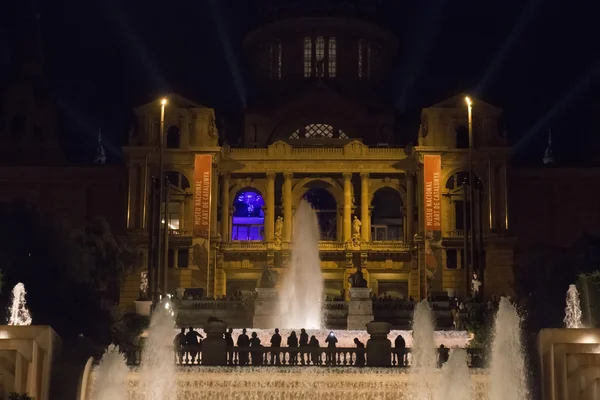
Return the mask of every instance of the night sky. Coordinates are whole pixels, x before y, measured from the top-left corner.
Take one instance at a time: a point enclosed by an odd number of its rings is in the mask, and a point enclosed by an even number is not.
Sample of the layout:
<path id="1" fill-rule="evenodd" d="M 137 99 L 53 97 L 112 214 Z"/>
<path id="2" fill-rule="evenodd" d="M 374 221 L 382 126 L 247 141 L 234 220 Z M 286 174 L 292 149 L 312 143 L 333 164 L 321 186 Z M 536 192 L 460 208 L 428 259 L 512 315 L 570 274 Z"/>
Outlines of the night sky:
<path id="1" fill-rule="evenodd" d="M 384 1 L 383 23 L 398 36 L 400 45 L 393 78 L 389 83 L 389 101 L 396 105 L 399 120 L 406 120 L 416 126 L 419 122 L 419 109 L 461 92 L 474 93 L 476 97 L 504 109 L 511 144 L 518 144 L 514 161 L 533 165 L 540 164 L 549 128 L 553 131 L 555 157 L 559 165 L 599 164 L 594 158 L 600 148 L 600 40 L 599 6 L 592 1 L 528 0 L 436 0 L 400 1 Z M 176 0 L 172 1 L 136 0 L 41 0 L 36 6 L 41 16 L 41 40 L 48 86 L 59 107 L 62 122 L 60 127 L 69 159 L 75 162 L 92 161 L 98 128 L 102 128 L 110 162 L 122 162 L 119 146 L 124 145 L 131 122 L 133 107 L 146 103 L 171 90 L 217 110 L 220 121 L 228 119 L 234 127 L 239 124 L 247 95 L 253 86 L 246 67 L 241 46 L 244 33 L 261 21 L 256 1 L 246 0 Z M 3 87 L 11 80 L 17 37 L 32 24 L 26 21 L 35 5 L 29 0 L 9 0 L 10 6 L 1 13 L 0 60 L 0 83 Z M 228 139 L 232 142 L 239 133 L 229 128 Z"/>

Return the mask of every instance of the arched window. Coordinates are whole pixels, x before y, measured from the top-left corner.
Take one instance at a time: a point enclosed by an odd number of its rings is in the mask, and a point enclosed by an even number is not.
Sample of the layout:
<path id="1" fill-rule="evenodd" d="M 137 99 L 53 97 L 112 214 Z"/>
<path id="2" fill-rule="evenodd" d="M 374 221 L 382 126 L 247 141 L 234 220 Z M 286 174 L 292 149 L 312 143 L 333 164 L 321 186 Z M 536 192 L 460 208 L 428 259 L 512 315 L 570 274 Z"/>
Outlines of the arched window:
<path id="1" fill-rule="evenodd" d="M 176 126 L 172 126 L 168 129 L 167 133 L 166 142 L 166 147 L 169 148 L 179 148 L 180 144 L 180 133 L 179 128 L 175 127 Z"/>
<path id="2" fill-rule="evenodd" d="M 232 219 L 232 241 L 262 241 L 264 238 L 264 200 L 260 192 L 251 188 L 240 190 L 236 195 L 233 203 L 234 207 L 234 211 Z"/>
<path id="3" fill-rule="evenodd" d="M 465 188 L 468 188 L 470 182 L 469 172 L 461 171 L 452 175 L 447 181 L 445 187 L 447 191 L 446 196 L 450 199 L 452 207 L 454 208 L 454 234 L 461 236 L 465 229 L 470 229 L 471 224 L 470 211 L 471 208 L 468 193 L 468 189 L 465 192 Z M 475 183 L 474 189 L 477 191 L 482 189 L 482 183 L 480 178 L 473 174 L 473 179 Z M 472 196 L 477 196 L 475 191 Z"/>
<path id="4" fill-rule="evenodd" d="M 190 188 L 190 184 L 188 179 L 181 173 L 176 171 L 169 171 L 165 174 L 168 180 L 170 185 L 178 188 L 184 190 Z"/>
<path id="5" fill-rule="evenodd" d="M 323 186 L 329 184 L 319 181 L 313 181 L 308 184 L 310 188 L 303 197 L 303 199 L 310 203 L 316 212 L 321 235 L 321 240 L 332 241 L 337 240 L 337 203 L 334 197 Z"/>
<path id="6" fill-rule="evenodd" d="M 335 127 L 329 124 L 317 123 L 315 124 L 309 124 L 299 128 L 290 135 L 289 139 L 312 139 L 316 138 L 329 139 L 333 139 L 337 138 L 342 139 L 350 139 L 342 130 Z"/>
<path id="7" fill-rule="evenodd" d="M 376 191 L 373 197 L 372 206 L 373 207 L 371 219 L 371 241 L 383 241 L 390 240 L 399 241 L 403 240 L 404 235 L 403 230 L 403 217 L 402 210 L 403 204 L 399 193 L 395 190 L 389 187 L 385 187 Z"/>
<path id="8" fill-rule="evenodd" d="M 469 148 L 469 134 L 468 129 L 466 126 L 462 125 L 456 129 L 456 148 L 463 149 L 465 149 Z"/>

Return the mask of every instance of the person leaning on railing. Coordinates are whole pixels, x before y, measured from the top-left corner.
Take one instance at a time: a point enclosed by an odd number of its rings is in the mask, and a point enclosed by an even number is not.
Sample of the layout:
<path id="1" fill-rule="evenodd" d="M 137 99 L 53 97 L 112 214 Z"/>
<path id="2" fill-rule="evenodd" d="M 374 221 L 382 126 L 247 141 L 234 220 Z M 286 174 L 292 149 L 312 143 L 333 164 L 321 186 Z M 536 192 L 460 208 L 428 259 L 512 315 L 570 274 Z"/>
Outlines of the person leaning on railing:
<path id="1" fill-rule="evenodd" d="M 326 354 L 326 364 L 329 365 L 335 365 L 335 352 L 336 351 L 332 350 L 336 348 L 337 339 L 333 331 L 331 331 L 325 341 L 328 345 L 328 350 Z"/>
<path id="2" fill-rule="evenodd" d="M 313 335 L 312 335 L 309 341 L 308 347 L 312 348 L 311 353 L 311 360 L 310 360 L 313 365 L 317 365 L 321 364 L 321 355 L 320 344 L 317 338 Z"/>

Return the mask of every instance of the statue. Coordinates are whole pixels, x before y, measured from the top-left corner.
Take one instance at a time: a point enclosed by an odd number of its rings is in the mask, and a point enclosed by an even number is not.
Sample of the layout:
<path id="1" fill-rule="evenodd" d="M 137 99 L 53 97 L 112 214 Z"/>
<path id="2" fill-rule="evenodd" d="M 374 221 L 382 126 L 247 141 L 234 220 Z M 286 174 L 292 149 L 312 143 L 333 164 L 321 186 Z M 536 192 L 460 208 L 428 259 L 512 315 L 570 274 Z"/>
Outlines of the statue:
<path id="1" fill-rule="evenodd" d="M 359 236 L 360 238 L 361 225 L 362 225 L 361 221 L 356 217 L 358 216 L 354 216 L 353 225 L 353 236 Z"/>
<path id="2" fill-rule="evenodd" d="M 275 230 L 274 237 L 275 245 L 279 247 L 279 245 L 280 247 L 282 242 L 283 226 L 283 219 L 280 215 L 276 220 L 275 225 Z"/>
<path id="3" fill-rule="evenodd" d="M 353 246 L 356 247 L 360 246 L 361 240 L 361 226 L 362 224 L 360 220 L 355 216 L 352 225 L 352 234 L 351 241 Z"/>
<path id="4" fill-rule="evenodd" d="M 352 288 L 366 288 L 367 286 L 367 281 L 363 278 L 362 268 L 358 265 L 357 270 L 357 271 L 349 276 L 348 280 Z"/>
<path id="5" fill-rule="evenodd" d="M 260 288 L 275 288 L 276 283 L 275 282 L 268 267 L 269 266 L 265 266 L 260 281 Z"/>
<path id="6" fill-rule="evenodd" d="M 482 284 L 481 280 L 478 279 L 478 277 L 477 273 L 473 273 L 472 281 L 471 282 L 472 292 L 472 296 L 474 297 L 478 297 L 480 288 Z"/>

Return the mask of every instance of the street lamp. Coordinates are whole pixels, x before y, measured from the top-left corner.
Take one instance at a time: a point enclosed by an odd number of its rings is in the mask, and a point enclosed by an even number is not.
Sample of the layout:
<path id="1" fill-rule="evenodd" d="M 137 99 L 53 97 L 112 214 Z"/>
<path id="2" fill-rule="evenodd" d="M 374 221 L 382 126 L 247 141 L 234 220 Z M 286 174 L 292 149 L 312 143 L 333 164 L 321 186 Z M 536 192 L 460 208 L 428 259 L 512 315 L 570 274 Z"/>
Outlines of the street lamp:
<path id="1" fill-rule="evenodd" d="M 470 233 L 470 261 L 473 273 L 475 269 L 474 254 L 475 237 L 474 239 L 474 218 L 473 195 L 473 186 L 475 183 L 473 177 L 473 163 L 472 159 L 473 147 L 472 112 L 472 105 L 473 103 L 469 96 L 465 96 L 465 101 L 467 105 L 468 113 L 468 135 L 469 141 L 468 154 L 469 176 L 469 193 L 468 191 L 469 207 L 470 229 L 465 232 L 465 234 Z M 469 281 L 469 276 L 467 272 L 467 281 Z"/>
<path id="2" fill-rule="evenodd" d="M 160 273 L 167 268 L 164 261 L 165 257 L 163 257 L 163 242 L 161 239 L 162 207 L 163 202 L 164 182 L 164 123 L 165 107 L 167 104 L 167 99 L 163 97 L 160 101 L 161 109 L 160 121 L 159 144 L 159 184 L 158 217 L 158 258 L 155 284 L 156 292 L 158 291 L 160 279 Z M 159 297 L 155 294 L 155 301 Z M 163 240 L 167 241 L 168 237 L 163 238 Z M 165 218 L 166 216 L 166 204 L 165 206 Z M 169 221 L 165 221 L 166 224 Z"/>

